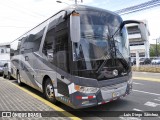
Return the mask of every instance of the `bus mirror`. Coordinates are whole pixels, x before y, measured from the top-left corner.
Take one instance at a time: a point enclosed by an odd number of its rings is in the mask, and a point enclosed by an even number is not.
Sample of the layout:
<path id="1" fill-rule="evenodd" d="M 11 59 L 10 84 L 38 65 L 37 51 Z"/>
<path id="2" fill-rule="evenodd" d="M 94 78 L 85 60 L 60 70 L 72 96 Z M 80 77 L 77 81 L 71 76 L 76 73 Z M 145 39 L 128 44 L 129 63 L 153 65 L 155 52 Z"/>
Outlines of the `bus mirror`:
<path id="1" fill-rule="evenodd" d="M 140 21 L 132 20 L 125 20 L 127 21 L 123 21 L 120 26 L 120 31 L 122 29 L 124 25 L 128 24 L 135 23 L 139 24 L 138 27 L 140 31 L 142 40 L 146 41 L 147 40 L 148 32 L 147 34 L 148 31 L 144 23 Z"/>
<path id="2" fill-rule="evenodd" d="M 80 40 L 80 17 L 79 13 L 73 12 L 70 16 L 70 31 L 71 41 L 74 42 L 79 42 Z"/>
<path id="3" fill-rule="evenodd" d="M 146 41 L 147 39 L 147 29 L 144 23 L 141 22 L 138 26 L 138 27 L 140 31 L 142 40 Z"/>

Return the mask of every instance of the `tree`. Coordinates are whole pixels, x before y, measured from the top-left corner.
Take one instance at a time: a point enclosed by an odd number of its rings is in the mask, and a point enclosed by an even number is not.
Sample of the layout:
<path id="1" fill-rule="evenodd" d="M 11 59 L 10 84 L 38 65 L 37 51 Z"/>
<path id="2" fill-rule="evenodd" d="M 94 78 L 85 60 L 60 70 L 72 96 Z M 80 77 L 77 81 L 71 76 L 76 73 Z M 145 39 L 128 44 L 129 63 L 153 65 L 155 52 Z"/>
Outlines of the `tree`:
<path id="1" fill-rule="evenodd" d="M 157 48 L 156 49 L 156 44 L 150 44 L 150 57 L 157 57 L 157 55 L 160 56 L 160 44 L 157 44 Z"/>

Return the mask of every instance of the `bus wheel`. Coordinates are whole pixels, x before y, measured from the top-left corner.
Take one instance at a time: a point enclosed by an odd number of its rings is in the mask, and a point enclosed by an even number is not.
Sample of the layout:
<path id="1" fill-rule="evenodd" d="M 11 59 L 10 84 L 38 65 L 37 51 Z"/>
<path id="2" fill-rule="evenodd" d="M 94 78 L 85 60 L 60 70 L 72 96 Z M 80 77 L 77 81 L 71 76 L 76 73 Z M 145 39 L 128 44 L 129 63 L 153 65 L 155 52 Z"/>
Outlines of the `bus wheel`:
<path id="1" fill-rule="evenodd" d="M 44 87 L 44 95 L 46 99 L 53 103 L 56 103 L 55 93 L 54 92 L 54 88 L 52 83 L 50 79 L 49 78 L 47 79 L 46 80 Z"/>
<path id="2" fill-rule="evenodd" d="M 20 77 L 20 73 L 18 71 L 17 75 L 17 79 L 19 87 L 20 86 L 22 86 L 22 83 Z"/>
<path id="3" fill-rule="evenodd" d="M 11 74 L 12 73 L 8 72 L 8 79 L 11 80 Z"/>
<path id="4" fill-rule="evenodd" d="M 6 76 L 3 71 L 3 78 L 6 78 Z"/>

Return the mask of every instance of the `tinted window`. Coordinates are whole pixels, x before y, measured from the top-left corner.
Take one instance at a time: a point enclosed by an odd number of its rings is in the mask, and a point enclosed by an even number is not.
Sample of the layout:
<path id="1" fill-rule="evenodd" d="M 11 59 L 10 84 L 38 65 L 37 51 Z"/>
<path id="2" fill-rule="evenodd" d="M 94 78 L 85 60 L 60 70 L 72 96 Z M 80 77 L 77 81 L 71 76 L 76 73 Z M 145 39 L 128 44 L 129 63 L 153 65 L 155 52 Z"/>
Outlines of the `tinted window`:
<path id="1" fill-rule="evenodd" d="M 29 32 L 27 35 L 27 39 L 24 39 L 23 45 L 24 49 L 24 53 L 35 52 L 39 50 L 41 42 L 44 32 L 46 24 L 46 22 L 42 24 L 37 27 Z"/>
<path id="2" fill-rule="evenodd" d="M 51 20 L 50 24 L 49 24 L 45 40 L 43 49 L 43 53 L 47 56 L 47 58 L 51 63 L 65 71 L 68 71 L 68 38 L 67 25 L 67 21 L 62 18 L 64 17 L 60 16 L 59 15 L 58 19 L 56 15 L 55 19 L 54 16 Z"/>
<path id="3" fill-rule="evenodd" d="M 13 42 L 12 41 L 10 48 L 11 46 L 10 51 L 10 55 L 11 57 L 15 55 L 18 55 L 20 52 L 20 45 L 21 41 L 18 39 L 16 40 Z"/>

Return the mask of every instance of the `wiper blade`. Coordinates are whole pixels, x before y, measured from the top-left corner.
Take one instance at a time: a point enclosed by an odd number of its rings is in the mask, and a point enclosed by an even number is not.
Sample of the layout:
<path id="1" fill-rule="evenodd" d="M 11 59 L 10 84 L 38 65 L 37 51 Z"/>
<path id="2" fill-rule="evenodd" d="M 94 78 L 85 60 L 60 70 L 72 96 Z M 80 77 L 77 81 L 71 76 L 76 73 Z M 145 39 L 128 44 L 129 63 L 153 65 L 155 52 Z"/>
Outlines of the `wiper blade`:
<path id="1" fill-rule="evenodd" d="M 116 51 L 119 53 L 122 58 L 127 64 L 126 65 L 128 69 L 129 67 L 128 63 L 122 54 L 119 50 L 119 49 L 116 48 Z"/>
<path id="2" fill-rule="evenodd" d="M 100 66 L 96 72 L 97 73 L 99 73 L 105 65 L 107 63 L 108 59 L 112 58 L 108 55 L 112 52 L 110 50 L 109 53 L 105 56 L 105 60 L 104 61 Z"/>
<path id="3" fill-rule="evenodd" d="M 108 41 L 110 45 L 111 49 L 107 49 L 109 50 L 109 53 L 105 52 L 107 53 L 106 58 L 97 70 L 96 73 L 99 73 L 105 65 L 107 63 L 108 59 L 112 58 L 113 59 L 114 59 L 112 55 L 114 54 L 110 53 L 113 51 L 113 47 L 111 47 L 111 43 L 109 42 L 112 40 L 108 39 L 110 37 L 107 37 Z"/>

